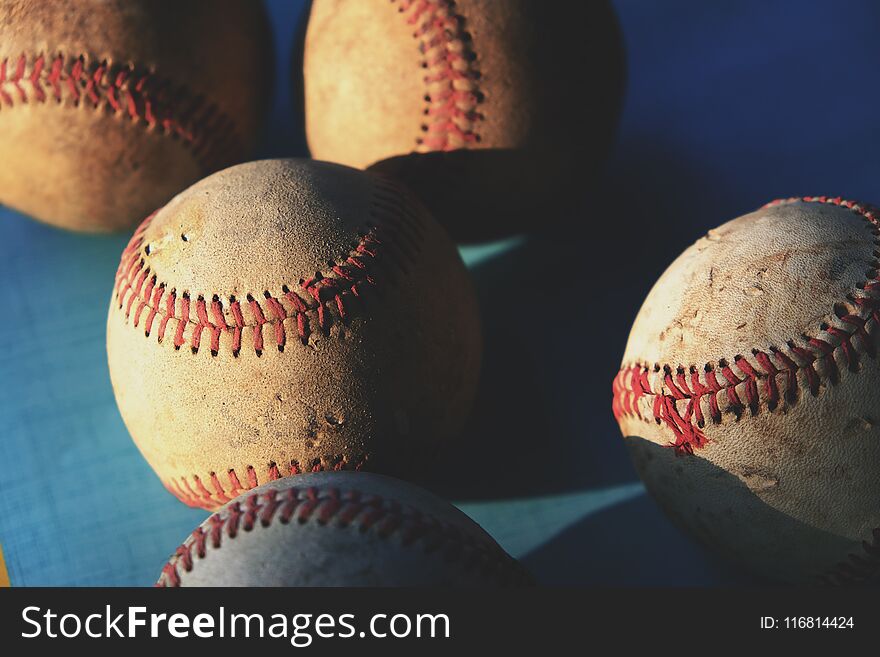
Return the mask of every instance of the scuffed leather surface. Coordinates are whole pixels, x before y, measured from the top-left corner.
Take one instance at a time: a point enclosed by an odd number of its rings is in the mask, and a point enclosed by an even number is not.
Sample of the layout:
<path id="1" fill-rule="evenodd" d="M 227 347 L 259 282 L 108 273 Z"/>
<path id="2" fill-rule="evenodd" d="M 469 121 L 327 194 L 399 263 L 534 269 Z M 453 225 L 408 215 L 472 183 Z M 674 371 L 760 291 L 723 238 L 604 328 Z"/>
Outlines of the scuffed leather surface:
<path id="1" fill-rule="evenodd" d="M 226 486 L 226 472 L 234 469 L 243 485 L 250 466 L 263 484 L 272 462 L 286 475 L 292 460 L 305 470 L 317 463 L 328 469 L 342 457 L 350 468 L 366 456 L 365 469 L 404 473 L 429 468 L 439 445 L 459 431 L 474 398 L 481 353 L 479 318 L 473 290 L 457 251 L 442 230 L 422 208 L 401 195 L 395 202 L 409 210 L 422 238 L 406 252 L 387 244 L 382 267 L 375 273 L 376 291 L 364 289 L 365 303 L 344 322 L 334 322 L 326 335 L 314 325 L 306 345 L 291 334 L 283 352 L 274 347 L 269 329 L 264 329 L 265 351 L 258 357 L 252 345 L 253 329 L 245 329 L 240 355 L 233 356 L 228 333 L 224 333 L 216 357 L 206 347 L 193 354 L 188 345 L 176 351 L 170 336 L 160 343 L 127 320 L 113 297 L 107 324 L 108 357 L 115 395 L 125 424 L 146 458 L 164 482 L 197 476 L 206 483 L 215 472 Z M 361 225 L 384 222 L 383 216 L 369 214 L 380 181 L 378 176 L 333 164 L 295 160 L 268 160 L 241 165 L 219 172 L 183 192 L 157 214 L 145 233 L 144 245 L 154 245 L 144 259 L 158 279 L 182 292 L 245 300 L 247 293 L 261 300 L 265 290 L 280 298 L 282 285 L 298 289 L 300 282 L 344 259 L 357 241 Z"/>
<path id="2" fill-rule="evenodd" d="M 652 418 L 648 396 L 640 404 L 640 417 L 624 416 L 619 421 L 635 464 L 649 490 L 673 520 L 719 552 L 767 577 L 809 583 L 852 555 L 863 555 L 861 544 L 880 523 L 880 482 L 877 473 L 880 457 L 880 369 L 858 337 L 852 344 L 862 352 L 856 372 L 849 370 L 841 348 L 833 352 L 840 381 L 832 384 L 831 367 L 816 361 L 821 383 L 817 396 L 811 394 L 803 371 L 798 374 L 798 397 L 794 403 L 782 402 L 772 411 L 763 401 L 756 415 L 746 408 L 739 420 L 719 395 L 723 413 L 720 423 L 707 422 L 703 430 L 710 443 L 692 455 L 676 456 L 668 446 L 674 437 L 666 424 Z M 649 294 L 633 326 L 622 365 L 643 364 L 664 368 L 717 367 L 723 359 L 736 370 L 735 356 L 785 347 L 790 340 L 802 346 L 807 338 L 821 336 L 823 325 L 841 325 L 834 312 L 856 309 L 847 296 L 859 292 L 857 286 L 876 273 L 875 237 L 868 222 L 850 210 L 825 204 L 796 202 L 763 209 L 722 225 L 688 248 L 664 273 Z M 877 326 L 867 329 L 875 343 Z"/>

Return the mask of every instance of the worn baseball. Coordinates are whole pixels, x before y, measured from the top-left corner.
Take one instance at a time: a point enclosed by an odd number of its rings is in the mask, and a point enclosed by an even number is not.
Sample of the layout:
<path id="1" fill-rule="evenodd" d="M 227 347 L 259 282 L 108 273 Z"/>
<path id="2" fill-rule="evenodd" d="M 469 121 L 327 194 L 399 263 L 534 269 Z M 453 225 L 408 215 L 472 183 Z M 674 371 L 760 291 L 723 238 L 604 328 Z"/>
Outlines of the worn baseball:
<path id="1" fill-rule="evenodd" d="M 501 235 L 559 218 L 577 193 L 589 187 L 611 147 L 620 110 L 624 80 L 623 48 L 616 16 L 605 0 L 554 5 L 534 0 L 483 1 L 472 0 L 314 0 L 311 10 L 302 58 L 305 122 L 308 143 L 313 156 L 358 167 L 373 167 L 395 175 L 409 185 L 458 240 L 473 240 Z"/>
<path id="2" fill-rule="evenodd" d="M 321 470 L 367 469 L 410 474 L 428 470 L 441 443 L 456 436 L 472 404 L 482 351 L 475 295 L 459 254 L 440 226 L 405 192 L 383 176 L 333 164 L 301 160 L 270 160 L 243 164 L 218 172 L 184 191 L 143 222 L 122 255 L 108 317 L 107 342 L 110 375 L 122 418 L 141 451 L 170 491 L 190 505 L 214 509 L 247 490 L 283 476 Z"/>
<path id="3" fill-rule="evenodd" d="M 102 231 L 129 229 L 149 212 L 204 175 L 243 159 L 255 138 L 267 99 L 272 72 L 267 22 L 261 3 L 244 0 L 72 0 L 0 0 L 0 171 L 0 202 L 48 223 L 73 230 Z"/>
<path id="4" fill-rule="evenodd" d="M 714 229 L 685 251 L 665 272 L 648 295 L 632 328 L 619 374 L 614 381 L 614 413 L 647 488 L 677 523 L 719 552 L 766 577 L 794 582 L 850 583 L 880 576 L 880 368 L 876 357 L 880 311 L 880 213 L 870 206 L 834 198 L 813 197 L 778 201 Z"/>
<path id="5" fill-rule="evenodd" d="M 322 472 L 271 482 L 249 492 L 224 506 L 192 532 L 163 567 L 157 586 L 369 586 L 496 587 L 526 585 L 531 581 L 525 570 L 478 525 L 458 509 L 425 490 L 396 479 L 369 473 Z"/>

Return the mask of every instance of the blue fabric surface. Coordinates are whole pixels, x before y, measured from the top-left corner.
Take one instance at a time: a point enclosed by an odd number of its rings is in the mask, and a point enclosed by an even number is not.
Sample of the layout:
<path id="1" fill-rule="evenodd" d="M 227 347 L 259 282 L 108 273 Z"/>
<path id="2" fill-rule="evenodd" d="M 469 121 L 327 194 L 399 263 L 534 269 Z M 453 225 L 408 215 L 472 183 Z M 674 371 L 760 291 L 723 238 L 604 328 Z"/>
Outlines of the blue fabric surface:
<path id="1" fill-rule="evenodd" d="M 708 3 L 700 0 L 622 0 L 616 3 L 627 46 L 629 77 L 626 105 L 616 153 L 601 184 L 591 189 L 582 211 L 553 233 L 463 250 L 480 293 L 486 342 L 484 373 L 477 410 L 465 436 L 437 465 L 437 476 L 422 483 L 459 504 L 547 584 L 628 585 L 708 585 L 748 583 L 750 579 L 719 563 L 675 530 L 641 489 L 610 412 L 610 386 L 633 318 L 652 283 L 673 257 L 707 229 L 780 196 L 824 194 L 878 201 L 880 164 L 876 158 L 880 5 L 866 1 Z M 68 234 L 0 208 L 0 419 L 0 541 L 13 585 L 147 585 L 154 581 L 164 560 L 206 513 L 184 507 L 166 492 L 129 439 L 115 406 L 106 368 L 104 326 L 116 264 L 128 236 L 97 237 Z M 276 38 L 278 83 L 261 157 L 303 155 L 305 145 L 292 107 L 288 65 L 301 2 L 268 1 Z M 583 86 L 585 97 L 602 92 L 585 79 L 569 82 Z"/>

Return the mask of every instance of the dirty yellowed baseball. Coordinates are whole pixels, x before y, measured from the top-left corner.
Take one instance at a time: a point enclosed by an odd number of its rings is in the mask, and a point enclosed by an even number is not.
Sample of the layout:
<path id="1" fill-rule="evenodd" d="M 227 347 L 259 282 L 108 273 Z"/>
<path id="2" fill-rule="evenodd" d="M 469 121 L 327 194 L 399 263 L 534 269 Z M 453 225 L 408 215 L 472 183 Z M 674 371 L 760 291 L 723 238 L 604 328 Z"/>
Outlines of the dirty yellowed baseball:
<path id="1" fill-rule="evenodd" d="M 267 102 L 272 75 L 268 22 L 261 4 L 247 0 L 52 0 L 0 0 L 0 163 L 0 202 L 45 222 L 68 229 L 92 232 L 129 230 L 148 213 L 203 176 L 244 159 L 256 137 Z"/>
<path id="2" fill-rule="evenodd" d="M 301 63 L 306 132 L 312 156 L 358 167 L 372 167 L 397 176 L 413 189 L 442 224 L 460 241 L 480 240 L 562 220 L 575 193 L 590 188 L 611 147 L 620 110 L 624 84 L 624 56 L 620 32 L 613 9 L 606 0 L 561 4 L 530 0 L 484 1 L 471 0 L 317 0 L 311 6 Z M 293 77 L 301 77 L 297 60 Z"/>
<path id="3" fill-rule="evenodd" d="M 852 583 L 872 579 L 880 573 L 880 367 L 876 357 L 880 317 L 880 212 L 871 206 L 835 198 L 811 197 L 778 201 L 714 229 L 688 249 L 666 270 L 646 299 L 632 328 L 619 374 L 614 381 L 614 411 L 635 464 L 651 494 L 678 524 L 720 553 L 766 577 L 802 583 Z"/>
<path id="4" fill-rule="evenodd" d="M 464 265 L 449 238 L 418 202 L 385 177 L 333 164 L 301 160 L 269 160 L 238 165 L 201 180 L 144 221 L 122 255 L 108 317 L 107 344 L 110 373 L 120 412 L 136 444 L 170 491 L 189 504 L 213 509 L 255 486 L 288 475 L 322 470 L 367 469 L 409 475 L 429 469 L 439 446 L 457 435 L 473 402 L 480 364 L 481 340 L 476 298 Z"/>

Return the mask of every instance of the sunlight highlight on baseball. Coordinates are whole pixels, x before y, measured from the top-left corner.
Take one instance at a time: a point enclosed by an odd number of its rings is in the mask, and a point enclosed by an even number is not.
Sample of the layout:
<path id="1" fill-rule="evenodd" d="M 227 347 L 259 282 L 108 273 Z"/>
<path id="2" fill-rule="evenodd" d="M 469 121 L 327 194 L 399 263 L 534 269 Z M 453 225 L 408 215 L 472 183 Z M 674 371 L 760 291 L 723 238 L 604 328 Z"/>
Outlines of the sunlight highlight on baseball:
<path id="1" fill-rule="evenodd" d="M 625 69 L 622 41 L 613 8 L 605 1 L 556 5 L 529 0 L 484 3 L 478 0 L 316 0 L 311 7 L 304 47 L 302 71 L 306 134 L 313 156 L 358 167 L 372 167 L 394 175 L 410 186 L 454 237 L 466 242 L 506 234 L 561 219 L 575 192 L 589 187 L 611 149 L 622 102 Z"/>
<path id="2" fill-rule="evenodd" d="M 284 476 L 322 470 L 361 469 L 413 473 L 429 468 L 438 446 L 458 433 L 473 402 L 480 363 L 481 339 L 475 295 L 461 259 L 446 234 L 416 201 L 385 177 L 333 164 L 301 160 L 267 160 L 240 165 L 214 174 L 180 194 L 141 224 L 122 256 L 108 318 L 107 343 L 110 373 L 120 412 L 138 447 L 172 493 L 191 505 L 215 508 L 253 487 Z"/>
<path id="3" fill-rule="evenodd" d="M 0 202 L 52 225 L 74 230 L 97 232 L 130 229 L 148 213 L 203 176 L 244 159 L 255 140 L 266 107 L 273 70 L 267 19 L 260 3 L 243 0 L 51 0 L 0 0 L 0 162 Z"/>

